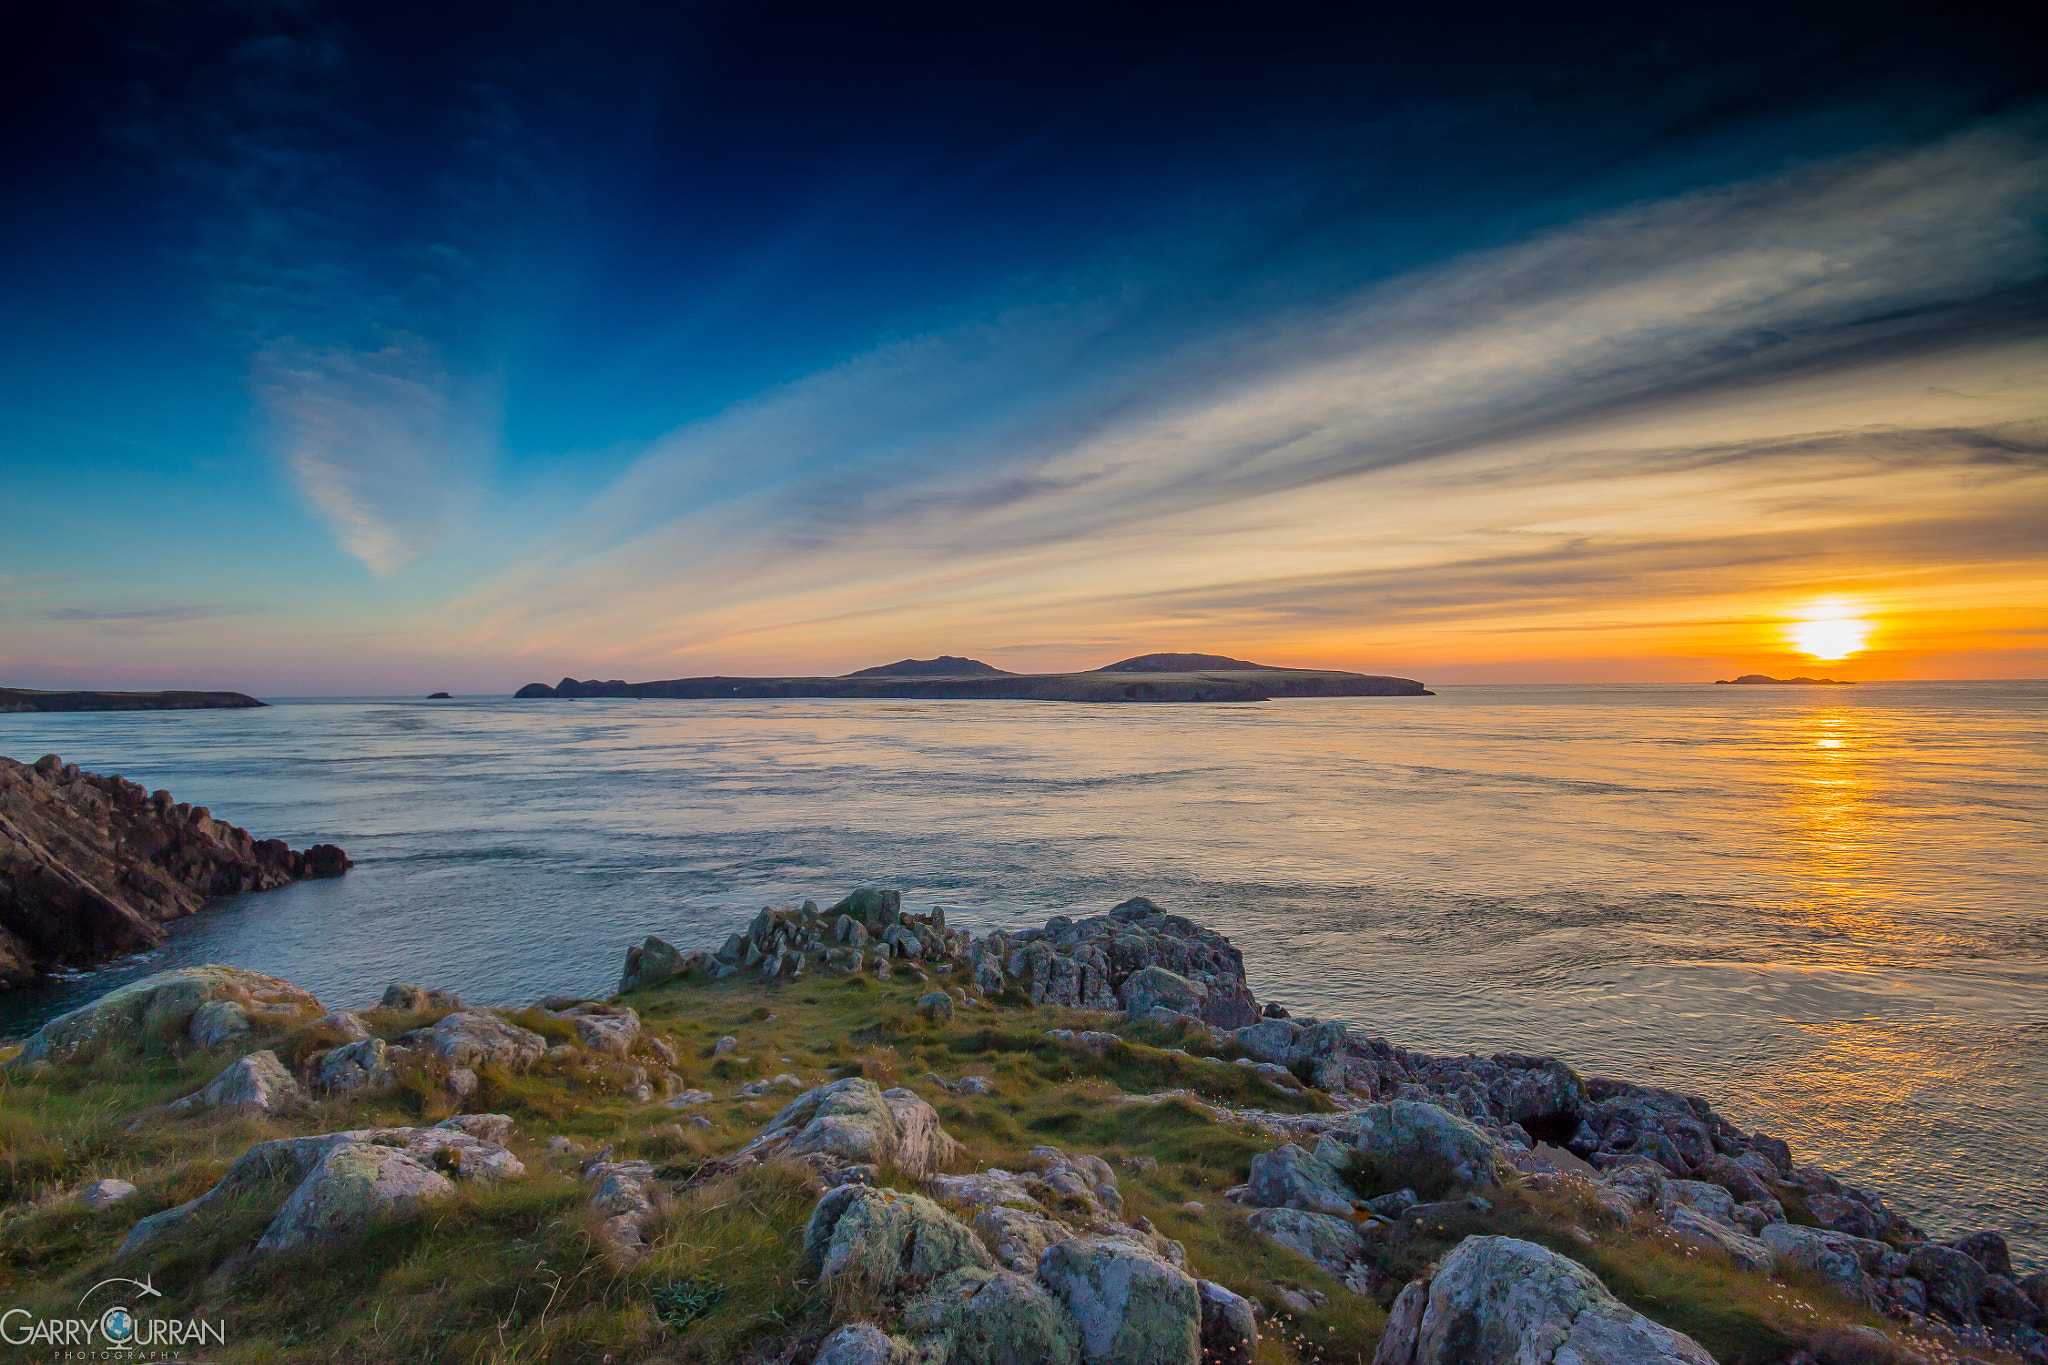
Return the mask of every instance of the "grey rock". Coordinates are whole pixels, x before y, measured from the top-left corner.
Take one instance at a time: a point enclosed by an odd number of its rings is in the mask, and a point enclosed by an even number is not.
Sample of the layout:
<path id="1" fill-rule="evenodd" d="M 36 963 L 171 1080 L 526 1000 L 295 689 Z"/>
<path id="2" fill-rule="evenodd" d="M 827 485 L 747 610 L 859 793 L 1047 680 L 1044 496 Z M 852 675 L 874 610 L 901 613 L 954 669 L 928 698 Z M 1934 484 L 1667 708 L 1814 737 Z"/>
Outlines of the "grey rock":
<path id="1" fill-rule="evenodd" d="M 1076 1365 L 1079 1355 L 1076 1328 L 1056 1302 L 1032 1277 L 1012 1271 L 963 1268 L 946 1275 L 905 1304 L 903 1318 L 906 1331 L 915 1339 L 921 1339 L 934 1356 L 942 1349 L 948 1365 Z"/>
<path id="2" fill-rule="evenodd" d="M 1200 1343 L 1204 1365 L 1250 1365 L 1256 1354 L 1258 1335 L 1255 1312 L 1250 1301 L 1214 1282 L 1200 1279 L 1197 1283 L 1200 1304 L 1201 1326 Z"/>
<path id="3" fill-rule="evenodd" d="M 459 1102 L 466 1100 L 476 1093 L 480 1087 L 480 1081 L 474 1070 L 468 1067 L 457 1067 L 449 1071 L 444 1082 L 445 1088 L 451 1097 Z"/>
<path id="4" fill-rule="evenodd" d="M 1865 1269 L 1889 1248 L 1841 1232 L 1776 1223 L 1761 1230 L 1758 1240 L 1786 1263 L 1803 1268 L 1833 1283 L 1845 1296 L 1862 1305 L 1873 1307 L 1876 1301 L 1875 1286 Z"/>
<path id="5" fill-rule="evenodd" d="M 910 1359 L 912 1351 L 910 1344 L 890 1336 L 871 1324 L 857 1323 L 843 1326 L 830 1333 L 820 1345 L 813 1365 L 900 1365 Z"/>
<path id="6" fill-rule="evenodd" d="M 1930 1243 L 1915 1247 L 1908 1253 L 1912 1273 L 1925 1284 L 1930 1313 L 1957 1324 L 1976 1324 L 1980 1319 L 1978 1303 L 1986 1284 L 1986 1272 L 1980 1260 L 1954 1248 Z"/>
<path id="7" fill-rule="evenodd" d="M 1201 1299 L 1196 1283 L 1187 1273 L 1131 1242 L 1085 1236 L 1054 1244 L 1042 1254 L 1036 1275 L 1052 1297 L 1064 1307 L 1078 1333 L 1081 1359 L 1092 1365 L 1199 1365 L 1201 1345 Z"/>
<path id="8" fill-rule="evenodd" d="M 540 1059 L 547 1050 L 546 1040 L 539 1034 L 509 1024 L 493 1015 L 481 1012 L 455 1012 L 436 1022 L 427 1038 L 431 1049 L 456 1067 L 499 1066 L 511 1071 L 524 1070 Z"/>
<path id="9" fill-rule="evenodd" d="M 384 1088 L 395 1082 L 396 1072 L 389 1058 L 390 1049 L 384 1041 L 375 1037 L 329 1050 L 321 1055 L 314 1069 L 313 1081 L 318 1088 L 334 1092 L 343 1092 Z"/>
<path id="10" fill-rule="evenodd" d="M 1764 1242 L 1737 1230 L 1729 1224 L 1707 1216 L 1698 1207 L 1681 1205 L 1674 1209 L 1668 1223 L 1671 1233 L 1680 1240 L 1694 1246 L 1719 1252 L 1743 1268 L 1760 1274 L 1770 1272 L 1776 1261 L 1776 1254 Z"/>
<path id="11" fill-rule="evenodd" d="M 869 1164 L 893 1166 L 916 1176 L 930 1173 L 956 1158 L 960 1146 L 945 1133 L 933 1108 L 913 1092 L 899 1088 L 884 1092 L 864 1077 L 851 1077 L 810 1090 L 787 1105 L 739 1155 L 763 1160 L 776 1155 L 838 1165 Z"/>
<path id="12" fill-rule="evenodd" d="M 335 1011 L 314 1021 L 313 1027 L 337 1033 L 351 1043 L 364 1041 L 372 1037 L 371 1030 L 358 1014 L 346 1011 Z"/>
<path id="13" fill-rule="evenodd" d="M 993 1259 L 971 1230 L 935 1203 L 921 1196 L 860 1185 L 842 1185 L 824 1194 L 806 1227 L 799 1274 L 827 1283 L 846 1275 L 874 1292 L 888 1292 L 912 1282 L 925 1281 L 964 1268 L 994 1269 Z"/>
<path id="14" fill-rule="evenodd" d="M 950 995 L 943 991 L 933 991 L 920 997 L 916 1003 L 916 1012 L 926 1018 L 949 1021 L 954 1017 L 954 1003 Z"/>
<path id="15" fill-rule="evenodd" d="M 382 1219 L 410 1214 L 427 1202 L 454 1194 L 452 1183 L 420 1158 L 398 1149 L 367 1142 L 346 1142 L 333 1147 L 286 1201 L 256 1247 L 258 1254 L 273 1254 L 309 1245 L 332 1244 L 363 1235 Z"/>
<path id="16" fill-rule="evenodd" d="M 640 1035 L 641 1024 L 637 1011 L 622 1009 L 615 1013 L 577 1015 L 572 1017 L 579 1044 L 590 1051 L 622 1059 L 628 1056 Z"/>
<path id="17" fill-rule="evenodd" d="M 716 1057 L 727 1055 L 735 1052 L 738 1046 L 738 1040 L 730 1034 L 718 1039 L 713 1046 L 712 1055 Z"/>
<path id="18" fill-rule="evenodd" d="M 1348 1217 L 1353 1212 L 1356 1196 L 1331 1166 L 1293 1143 L 1256 1156 L 1251 1161 L 1246 1202 L 1258 1207 L 1283 1207 Z"/>
<path id="19" fill-rule="evenodd" d="M 1207 1004 L 1207 987 L 1159 966 L 1147 966 L 1130 974 L 1117 989 L 1118 998 L 1127 1013 L 1133 1016 L 1144 1016 L 1155 1008 L 1162 1007 L 1178 1014 L 1200 1018 Z"/>
<path id="20" fill-rule="evenodd" d="M 194 1011 L 187 1035 L 198 1048 L 208 1049 L 244 1036 L 252 1031 L 251 1015 L 243 1005 L 231 999 L 216 999 L 207 1002 Z"/>
<path id="21" fill-rule="evenodd" d="M 1950 1245 L 1979 1262 L 1989 1274 L 2010 1277 L 2014 1271 L 2007 1240 L 1996 1230 L 1982 1230 L 1953 1241 Z"/>
<path id="22" fill-rule="evenodd" d="M 1281 1246 L 1305 1256 L 1327 1272 L 1340 1277 L 1365 1254 L 1366 1245 L 1358 1226 L 1347 1218 L 1287 1208 L 1266 1208 L 1253 1211 L 1247 1221 L 1252 1230 Z"/>
<path id="23" fill-rule="evenodd" d="M 39 1061 L 63 1062 L 90 1055 L 111 1042 L 130 1043 L 145 1039 L 190 1040 L 189 1028 L 200 1009 L 213 1001 L 234 1002 L 249 1019 L 279 1024 L 313 1018 L 325 1012 L 315 997 L 286 981 L 243 969 L 216 965 L 205 965 L 165 971 L 125 985 L 42 1025 L 7 1066 L 20 1067 Z"/>
<path id="24" fill-rule="evenodd" d="M 435 1128 L 460 1131 L 485 1141 L 502 1145 L 509 1140 L 514 1130 L 514 1121 L 510 1116 L 502 1114 L 463 1114 L 439 1122 Z"/>
<path id="25" fill-rule="evenodd" d="M 1568 1361 L 1581 1365 L 1712 1365 L 1713 1358 L 1695 1342 L 1621 1305 L 1590 1270 L 1534 1244 L 1506 1237 L 1468 1237 L 1440 1265 L 1417 1312 L 1420 1285 L 1411 1283 L 1397 1300 L 1374 1365 L 1520 1365 L 1534 1361 Z"/>
<path id="26" fill-rule="evenodd" d="M 711 1102 L 715 1097 L 709 1092 L 693 1089 L 687 1089 L 664 1102 L 665 1107 L 680 1109 Z"/>
<path id="27" fill-rule="evenodd" d="M 89 1183 L 80 1191 L 80 1199 L 89 1210 L 99 1211 L 111 1207 L 131 1197 L 137 1192 L 135 1186 L 128 1182 L 113 1178 L 102 1178 Z"/>
<path id="28" fill-rule="evenodd" d="M 1356 1148 L 1360 1156 L 1394 1170 L 1418 1162 L 1441 1169 L 1455 1184 L 1467 1187 L 1487 1187 L 1499 1184 L 1499 1152 L 1490 1138 L 1472 1123 L 1436 1105 L 1400 1100 L 1360 1108 Z"/>
<path id="29" fill-rule="evenodd" d="M 272 1051 L 262 1050 L 234 1061 L 199 1091 L 167 1106 L 172 1113 L 188 1113 L 212 1107 L 231 1108 L 246 1114 L 273 1113 L 304 1099 L 300 1085 Z"/>
<path id="30" fill-rule="evenodd" d="M 394 983 L 386 987 L 378 1008 L 397 1012 L 416 1013 L 437 1009 L 452 1010 L 461 1009 L 460 999 L 453 993 L 436 989 L 425 989 L 406 983 Z"/>

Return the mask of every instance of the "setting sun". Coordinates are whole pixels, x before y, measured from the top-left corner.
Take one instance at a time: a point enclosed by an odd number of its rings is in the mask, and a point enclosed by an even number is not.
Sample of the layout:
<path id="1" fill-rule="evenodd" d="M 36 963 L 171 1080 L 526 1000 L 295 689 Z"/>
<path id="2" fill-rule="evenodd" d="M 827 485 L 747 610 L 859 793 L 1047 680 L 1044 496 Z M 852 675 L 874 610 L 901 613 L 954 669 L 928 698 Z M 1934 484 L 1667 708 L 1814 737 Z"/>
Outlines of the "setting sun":
<path id="1" fill-rule="evenodd" d="M 1848 607 L 1830 603 L 1817 606 L 1811 615 L 1788 626 L 1787 637 L 1795 649 L 1819 661 L 1835 661 L 1856 653 L 1864 648 L 1874 628 L 1872 621 L 1854 616 Z"/>

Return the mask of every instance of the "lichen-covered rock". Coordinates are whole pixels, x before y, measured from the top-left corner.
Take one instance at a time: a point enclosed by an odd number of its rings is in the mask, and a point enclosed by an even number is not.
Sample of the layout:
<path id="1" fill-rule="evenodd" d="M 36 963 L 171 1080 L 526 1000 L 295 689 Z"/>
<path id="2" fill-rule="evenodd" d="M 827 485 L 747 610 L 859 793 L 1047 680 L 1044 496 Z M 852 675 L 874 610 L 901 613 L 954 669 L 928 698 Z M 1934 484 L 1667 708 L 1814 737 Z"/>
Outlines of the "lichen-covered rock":
<path id="1" fill-rule="evenodd" d="M 348 1011 L 335 1011 L 314 1021 L 312 1027 L 317 1030 L 323 1030 L 340 1035 L 347 1042 L 358 1042 L 366 1040 L 372 1036 L 368 1026 L 358 1014 Z"/>
<path id="2" fill-rule="evenodd" d="M 206 1050 L 240 1038 L 252 1032 L 253 1023 L 247 1010 L 237 1001 L 225 999 L 208 1000 L 195 1011 L 186 1033 L 195 1046 Z"/>
<path id="3" fill-rule="evenodd" d="M 903 1365 L 913 1356 L 910 1344 L 891 1336 L 872 1324 L 856 1323 L 840 1327 L 827 1336 L 819 1346 L 813 1365 Z"/>
<path id="4" fill-rule="evenodd" d="M 1088 1216 L 1116 1218 L 1122 1215 L 1123 1202 L 1113 1169 L 1100 1156 L 1088 1155 L 1069 1156 L 1050 1144 L 1032 1148 L 1027 1157 L 1033 1173 L 1026 1183 L 1040 1203 L 1055 1209 L 1063 1202 L 1080 1205 Z"/>
<path id="5" fill-rule="evenodd" d="M 515 1127 L 513 1119 L 505 1114 L 486 1113 L 457 1115 L 438 1123 L 435 1128 L 457 1130 L 488 1142 L 502 1145 L 510 1139 Z"/>
<path id="6" fill-rule="evenodd" d="M 1871 1307 L 1876 1303 L 1875 1286 L 1866 1270 L 1889 1248 L 1882 1244 L 1831 1230 L 1776 1224 L 1762 1229 L 1758 1240 L 1785 1263 L 1797 1266 L 1830 1281 L 1852 1301 Z"/>
<path id="7" fill-rule="evenodd" d="M 133 1196 L 138 1191 L 133 1184 L 116 1178 L 102 1178 L 89 1183 L 80 1192 L 80 1199 L 89 1210 L 100 1211 L 113 1206 Z"/>
<path id="8" fill-rule="evenodd" d="M 1200 1294 L 1195 1281 L 1180 1269 L 1135 1244 L 1117 1239 L 1086 1237 L 1054 1244 L 1041 1255 L 1037 1278 L 1071 1318 L 1078 1333 L 1081 1359 L 1092 1365 L 1199 1365 L 1202 1321 Z"/>
<path id="9" fill-rule="evenodd" d="M 316 1017 L 325 1012 L 315 997 L 288 982 L 256 972 L 217 964 L 173 969 L 130 983 L 44 1024 L 9 1065 L 20 1066 L 40 1060 L 60 1062 L 87 1055 L 112 1042 L 190 1043 L 190 1027 L 202 1007 L 214 1001 L 231 1002 L 252 1022 L 285 1025 Z"/>
<path id="10" fill-rule="evenodd" d="M 719 965 L 716 955 L 701 950 L 685 952 L 650 934 L 642 945 L 628 950 L 618 990 L 619 995 L 679 978 L 710 976 Z"/>
<path id="11" fill-rule="evenodd" d="M 1305 1256 L 1327 1272 L 1340 1277 L 1365 1254 L 1366 1246 L 1358 1225 L 1347 1218 L 1283 1207 L 1256 1209 L 1246 1221 L 1253 1230 L 1279 1245 Z"/>
<path id="12" fill-rule="evenodd" d="M 1694 1206 L 1680 1205 L 1674 1208 L 1667 1224 L 1673 1237 L 1694 1246 L 1718 1252 L 1743 1268 L 1758 1273 L 1769 1273 L 1776 1261 L 1776 1256 L 1767 1244 L 1736 1229 L 1727 1223 L 1708 1217 Z"/>
<path id="13" fill-rule="evenodd" d="M 396 1072 L 390 1060 L 390 1047 L 382 1039 L 372 1038 L 332 1049 L 320 1055 L 313 1073 L 313 1082 L 318 1088 L 337 1093 L 384 1088 L 395 1082 Z"/>
<path id="14" fill-rule="evenodd" d="M 860 1185 L 843 1185 L 824 1194 L 806 1227 L 799 1274 L 828 1283 L 844 1275 L 873 1290 L 885 1292 L 932 1279 L 963 1268 L 994 1269 L 992 1257 L 972 1231 L 931 1200 L 918 1195 Z"/>
<path id="15" fill-rule="evenodd" d="M 819 1166 L 892 1165 L 910 1174 L 928 1174 L 957 1157 L 959 1145 L 945 1133 L 932 1106 L 907 1089 L 882 1090 L 864 1077 L 851 1077 L 810 1090 L 787 1105 L 739 1155 L 763 1159 L 775 1155 L 808 1160 Z"/>
<path id="16" fill-rule="evenodd" d="M 1199 1015 L 1208 1024 L 1230 1028 L 1254 1022 L 1260 1013 L 1245 982 L 1241 953 L 1223 936 L 1179 916 L 1169 915 L 1145 898 L 1133 898 L 1107 914 L 1077 921 L 1067 916 L 1054 916 L 1042 929 L 988 934 L 968 948 L 978 988 L 991 996 L 1013 986 L 1040 1004 L 1105 1011 L 1126 1008 L 1118 993 L 1133 975 L 1155 967 L 1190 984 L 1176 989 L 1176 997 L 1189 1004 L 1199 987 Z"/>
<path id="17" fill-rule="evenodd" d="M 1205 1365 L 1250 1365 L 1256 1355 L 1258 1334 L 1254 1309 L 1247 1299 L 1214 1282 L 1202 1280 L 1196 1284 L 1200 1298 L 1202 1359 Z"/>
<path id="18" fill-rule="evenodd" d="M 982 1208 L 974 1215 L 972 1226 L 1001 1266 L 1020 1273 L 1033 1273 L 1041 1255 L 1047 1247 L 1077 1235 L 1071 1226 L 1034 1210 L 998 1204 Z"/>
<path id="19" fill-rule="evenodd" d="M 433 1128 L 414 1131 L 404 1143 L 404 1149 L 451 1178 L 463 1180 L 501 1181 L 518 1178 L 525 1174 L 523 1163 L 499 1142 L 461 1130 L 437 1125 Z"/>
<path id="20" fill-rule="evenodd" d="M 951 1365 L 1076 1365 L 1080 1357 L 1077 1331 L 1067 1316 L 1037 1280 L 1013 1271 L 966 1268 L 948 1274 L 904 1304 L 904 1328 L 928 1356 L 938 1356 Z"/>
<path id="21" fill-rule="evenodd" d="M 1911 1273 L 1925 1285 L 1929 1311 L 1953 1323 L 1974 1325 L 1980 1318 L 1978 1305 L 1985 1287 L 1987 1273 L 1979 1260 L 1956 1248 L 1929 1243 L 1914 1247 L 1909 1254 Z"/>
<path id="22" fill-rule="evenodd" d="M 428 1046 L 455 1067 L 499 1066 L 512 1071 L 524 1070 L 538 1060 L 547 1050 L 546 1040 L 539 1034 L 507 1023 L 493 1015 L 480 1012 L 456 1012 L 444 1017 L 435 1024 L 428 1037 Z"/>
<path id="23" fill-rule="evenodd" d="M 1487 1134 L 1471 1123 L 1435 1105 L 1399 1100 L 1360 1108 L 1356 1150 L 1362 1158 L 1377 1162 L 1390 1171 L 1415 1162 L 1438 1168 L 1456 1185 L 1470 1188 L 1498 1185 L 1499 1150 Z"/>
<path id="24" fill-rule="evenodd" d="M 933 991 L 920 997 L 916 1003 L 916 1012 L 924 1017 L 936 1020 L 951 1021 L 954 1016 L 954 1001 L 945 991 Z"/>
<path id="25" fill-rule="evenodd" d="M 636 1011 L 621 1007 L 598 1007 L 587 1013 L 576 1013 L 569 1016 L 580 1044 L 590 1051 L 622 1059 L 630 1054 L 641 1033 L 641 1021 Z"/>
<path id="26" fill-rule="evenodd" d="M 1323 1152 L 1311 1153 L 1292 1143 L 1252 1158 L 1245 1202 L 1264 1208 L 1283 1207 L 1348 1217 L 1354 1210 L 1356 1196 L 1333 1167 L 1322 1159 Z M 1340 1151 L 1336 1144 L 1326 1142 L 1322 1145 Z"/>
<path id="27" fill-rule="evenodd" d="M 273 1254 L 311 1245 L 330 1244 L 363 1235 L 381 1219 L 402 1216 L 417 1210 L 423 1203 L 454 1194 L 454 1185 L 425 1161 L 405 1151 L 369 1142 L 345 1142 L 330 1149 L 285 1203 L 255 1248 L 259 1254 Z"/>
<path id="28" fill-rule="evenodd" d="M 304 1094 L 298 1082 L 271 1050 L 261 1050 L 232 1062 L 197 1093 L 173 1102 L 166 1107 L 173 1113 L 187 1113 L 214 1107 L 230 1108 L 246 1114 L 271 1113 L 303 1100 Z"/>
<path id="29" fill-rule="evenodd" d="M 1154 965 L 1144 967 L 1130 974 L 1117 989 L 1117 995 L 1126 1012 L 1135 1017 L 1142 1017 L 1158 1006 L 1199 1019 L 1207 1002 L 1207 987 L 1159 966 Z"/>
<path id="30" fill-rule="evenodd" d="M 1375 1365 L 1523 1365 L 1536 1361 L 1571 1362 L 1575 1365 L 1713 1365 L 1713 1357 L 1689 1338 L 1660 1325 L 1619 1303 L 1591 1271 L 1535 1244 L 1506 1237 L 1470 1237 L 1458 1245 L 1441 1263 L 1423 1299 L 1414 1283 L 1398 1299 L 1375 1358 Z"/>

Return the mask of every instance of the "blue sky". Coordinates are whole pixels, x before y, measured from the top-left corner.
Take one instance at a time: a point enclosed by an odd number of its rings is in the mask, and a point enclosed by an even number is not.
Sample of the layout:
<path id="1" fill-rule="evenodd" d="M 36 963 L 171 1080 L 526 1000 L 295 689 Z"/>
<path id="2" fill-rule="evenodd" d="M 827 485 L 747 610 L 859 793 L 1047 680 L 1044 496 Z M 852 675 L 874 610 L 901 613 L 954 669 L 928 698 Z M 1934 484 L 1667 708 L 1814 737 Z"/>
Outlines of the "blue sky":
<path id="1" fill-rule="evenodd" d="M 1186 648 L 1448 679 L 1691 677 L 1783 657 L 1783 623 L 1821 609 L 1878 619 L 1872 677 L 2041 674 L 2048 115 L 2027 43 L 1929 6 L 1768 6 L 1659 18 L 1636 11 L 1062 8 L 966 15 L 957 7 L 352 6 L 284 4 L 65 6 L 38 16 L 10 55 L 0 331 L 0 682 L 26 686 L 225 685 L 268 694 L 507 690 L 533 678 L 843 670 L 907 654 L 970 653 L 1014 669 L 1088 666 L 1146 648 Z"/>

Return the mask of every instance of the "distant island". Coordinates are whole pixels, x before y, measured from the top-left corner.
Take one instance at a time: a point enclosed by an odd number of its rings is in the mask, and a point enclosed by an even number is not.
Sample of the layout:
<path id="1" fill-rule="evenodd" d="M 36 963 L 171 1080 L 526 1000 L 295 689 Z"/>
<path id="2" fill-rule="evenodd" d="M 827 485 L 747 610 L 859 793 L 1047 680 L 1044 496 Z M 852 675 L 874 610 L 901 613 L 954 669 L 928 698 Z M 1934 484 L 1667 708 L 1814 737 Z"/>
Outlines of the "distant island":
<path id="1" fill-rule="evenodd" d="M 0 688 L 0 713 L 221 709 L 262 707 L 268 705 L 248 695 L 235 692 L 170 691 L 138 692 L 86 691 L 48 691 L 29 689 Z"/>
<path id="2" fill-rule="evenodd" d="M 928 660 L 907 659 L 837 677 L 701 677 L 634 683 L 564 678 L 554 686 L 535 682 L 520 688 L 514 696 L 524 699 L 630 698 L 719 699 L 805 698 L 1008 699 L 1086 702 L 1257 702 L 1279 697 L 1434 696 L 1416 680 L 1335 670 L 1277 668 L 1215 655 L 1159 653 L 1128 658 L 1091 671 L 1051 674 L 1014 674 L 966 657 L 944 656 Z"/>
<path id="3" fill-rule="evenodd" d="M 1781 679 L 1759 674 L 1750 674 L 1727 680 L 1716 680 L 1716 685 L 1822 685 L 1826 686 L 1847 685 L 1855 685 L 1849 680 L 1818 679 L 1803 676 L 1789 679 Z"/>
<path id="4" fill-rule="evenodd" d="M 445 691 L 438 691 L 427 695 L 427 699 L 452 699 L 451 694 Z"/>

